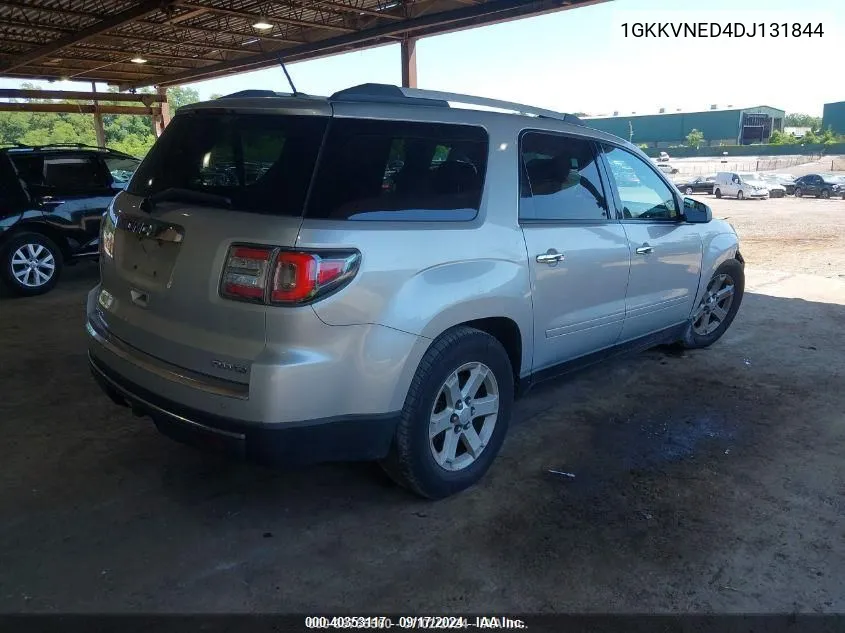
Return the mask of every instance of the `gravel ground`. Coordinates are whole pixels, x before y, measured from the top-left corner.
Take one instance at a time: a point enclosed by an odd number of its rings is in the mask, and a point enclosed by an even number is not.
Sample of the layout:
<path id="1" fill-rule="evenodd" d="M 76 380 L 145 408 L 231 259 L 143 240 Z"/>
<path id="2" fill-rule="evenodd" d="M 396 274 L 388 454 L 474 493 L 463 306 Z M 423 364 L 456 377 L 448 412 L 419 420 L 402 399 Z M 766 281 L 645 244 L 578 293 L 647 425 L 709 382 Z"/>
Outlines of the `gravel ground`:
<path id="1" fill-rule="evenodd" d="M 788 197 L 765 200 L 753 200 L 717 199 L 711 195 L 692 196 L 710 204 L 715 217 L 725 219 L 733 225 L 740 236 L 742 253 L 749 265 L 770 269 L 845 279 L 845 200 Z"/>
<path id="2" fill-rule="evenodd" d="M 747 296 L 727 336 L 710 349 L 689 354 L 658 350 L 611 362 L 539 388 L 515 405 L 515 422 L 502 453 L 482 485 L 444 502 L 426 503 L 394 487 L 371 464 L 327 465 L 289 471 L 263 469 L 210 456 L 160 437 L 150 424 L 112 405 L 98 392 L 86 369 L 82 300 L 97 276 L 94 266 L 77 267 L 50 296 L 27 300 L 0 299 L 0 430 L 4 436 L 0 496 L 0 611 L 53 612 L 293 611 L 444 612 L 845 612 L 842 578 L 845 567 L 845 390 L 845 295 L 842 216 L 845 202 L 804 200 L 739 202 L 706 198 L 739 229 L 749 263 Z"/>

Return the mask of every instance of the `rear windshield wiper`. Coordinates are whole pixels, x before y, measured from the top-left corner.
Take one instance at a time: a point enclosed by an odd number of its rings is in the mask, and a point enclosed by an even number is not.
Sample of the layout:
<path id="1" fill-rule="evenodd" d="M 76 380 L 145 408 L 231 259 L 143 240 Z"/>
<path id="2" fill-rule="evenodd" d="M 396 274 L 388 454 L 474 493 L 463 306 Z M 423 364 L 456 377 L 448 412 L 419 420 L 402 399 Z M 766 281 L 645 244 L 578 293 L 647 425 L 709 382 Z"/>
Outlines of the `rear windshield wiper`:
<path id="1" fill-rule="evenodd" d="M 214 194 L 176 187 L 170 187 L 146 197 L 142 203 L 142 208 L 148 211 L 152 210 L 156 203 L 166 201 L 180 201 L 224 208 L 231 208 L 232 204 L 230 198 L 220 195 Z"/>

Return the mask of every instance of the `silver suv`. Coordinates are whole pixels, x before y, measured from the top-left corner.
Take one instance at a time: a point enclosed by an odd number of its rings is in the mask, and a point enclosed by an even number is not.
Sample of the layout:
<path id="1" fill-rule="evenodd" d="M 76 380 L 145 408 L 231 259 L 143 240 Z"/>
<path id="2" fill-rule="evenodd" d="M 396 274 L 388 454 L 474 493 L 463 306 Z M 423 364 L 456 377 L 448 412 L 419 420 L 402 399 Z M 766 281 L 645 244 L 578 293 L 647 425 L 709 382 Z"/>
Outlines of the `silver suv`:
<path id="1" fill-rule="evenodd" d="M 88 296 L 89 359 L 94 375 L 111 399 L 151 418 L 162 432 L 182 441 L 226 449 L 250 458 L 275 461 L 379 460 L 395 480 L 426 498 L 446 497 L 480 480 L 502 446 L 515 397 L 539 380 L 622 351 L 676 342 L 693 349 L 710 345 L 729 328 L 743 297 L 744 267 L 735 231 L 697 200 L 685 199 L 647 157 L 628 142 L 585 126 L 576 117 L 504 102 L 370 84 L 344 90 L 327 99 L 252 91 L 182 108 L 104 217 L 101 233 L 101 282 Z"/>

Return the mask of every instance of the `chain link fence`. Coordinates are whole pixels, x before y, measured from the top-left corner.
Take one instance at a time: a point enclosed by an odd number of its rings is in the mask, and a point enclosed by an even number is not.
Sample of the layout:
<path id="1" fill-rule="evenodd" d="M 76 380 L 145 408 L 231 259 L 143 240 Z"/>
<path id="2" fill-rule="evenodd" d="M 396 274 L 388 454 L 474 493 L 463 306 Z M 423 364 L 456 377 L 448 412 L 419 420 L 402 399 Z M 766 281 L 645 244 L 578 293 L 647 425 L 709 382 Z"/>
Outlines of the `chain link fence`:
<path id="1" fill-rule="evenodd" d="M 830 171 L 834 172 L 839 171 L 845 171 L 845 157 L 832 157 L 831 162 Z"/>
<path id="2" fill-rule="evenodd" d="M 771 158 L 755 160 L 733 161 L 729 160 L 724 162 L 717 158 L 704 162 L 673 162 L 672 167 L 678 169 L 678 175 L 692 176 L 713 174 L 718 171 L 745 172 L 768 171 L 782 171 L 794 166 L 817 161 L 821 156 L 798 156 L 783 158 Z M 845 158 L 839 157 L 831 159 L 830 171 L 840 171 L 845 170 Z"/>

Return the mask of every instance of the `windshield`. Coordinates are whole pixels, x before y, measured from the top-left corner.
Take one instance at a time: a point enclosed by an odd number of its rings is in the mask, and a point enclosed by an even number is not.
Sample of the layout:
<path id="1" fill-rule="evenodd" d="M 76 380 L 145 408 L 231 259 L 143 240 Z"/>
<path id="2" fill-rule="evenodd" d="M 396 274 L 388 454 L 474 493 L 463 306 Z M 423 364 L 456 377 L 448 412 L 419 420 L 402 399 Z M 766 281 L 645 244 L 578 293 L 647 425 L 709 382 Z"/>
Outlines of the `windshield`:
<path id="1" fill-rule="evenodd" d="M 744 173 L 739 175 L 743 181 L 756 181 L 761 180 L 761 179 L 760 175 L 752 173 Z"/>
<path id="2" fill-rule="evenodd" d="M 129 181 L 140 163 L 140 160 L 128 157 L 116 156 L 106 156 L 104 160 L 116 186 L 125 186 Z"/>
<path id="3" fill-rule="evenodd" d="M 135 173 L 127 189 L 130 193 L 148 198 L 160 193 L 159 200 L 175 199 L 172 192 L 177 190 L 182 201 L 225 200 L 236 210 L 297 216 L 301 215 L 326 123 L 323 117 L 262 115 L 213 112 L 192 112 L 176 116 Z M 190 198 L 190 191 L 200 195 Z"/>

